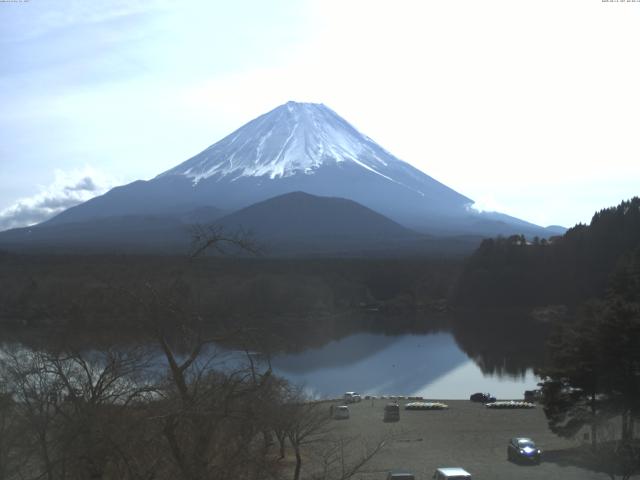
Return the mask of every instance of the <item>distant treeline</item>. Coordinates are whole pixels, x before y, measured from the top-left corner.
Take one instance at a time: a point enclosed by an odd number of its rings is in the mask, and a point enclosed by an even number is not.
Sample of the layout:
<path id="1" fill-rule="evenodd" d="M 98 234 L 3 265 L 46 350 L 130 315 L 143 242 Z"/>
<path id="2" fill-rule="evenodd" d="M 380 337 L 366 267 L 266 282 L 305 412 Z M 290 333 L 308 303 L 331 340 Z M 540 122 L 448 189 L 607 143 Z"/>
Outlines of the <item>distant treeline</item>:
<path id="1" fill-rule="evenodd" d="M 599 211 L 593 217 L 590 225 L 580 224 L 569 230 L 561 237 L 554 237 L 549 240 L 535 238 L 530 242 L 522 236 L 513 236 L 506 238 L 486 239 L 467 261 L 456 287 L 454 296 L 456 305 L 468 307 L 529 307 L 558 304 L 577 305 L 590 298 L 603 295 L 615 270 L 625 263 L 634 250 L 640 246 L 640 198 L 636 197 L 617 206 Z"/>
<path id="2" fill-rule="evenodd" d="M 239 322 L 293 335 L 297 331 L 308 336 L 315 330 L 337 330 L 343 334 L 351 328 L 345 322 L 360 322 L 366 314 L 382 311 L 404 325 L 414 324 L 411 312 L 442 309 L 460 270 L 461 262 L 454 259 L 323 259 L 201 258 L 190 260 L 183 257 L 155 256 L 61 255 L 5 255 L 0 256 L 0 327 L 13 330 L 59 328 L 76 332 L 125 331 L 134 332 L 146 323 L 149 312 L 141 308 L 142 300 L 152 294 L 172 299 L 176 309 L 198 313 L 204 323 L 216 328 L 222 321 L 228 327 Z M 154 322 L 164 322 L 159 316 Z"/>

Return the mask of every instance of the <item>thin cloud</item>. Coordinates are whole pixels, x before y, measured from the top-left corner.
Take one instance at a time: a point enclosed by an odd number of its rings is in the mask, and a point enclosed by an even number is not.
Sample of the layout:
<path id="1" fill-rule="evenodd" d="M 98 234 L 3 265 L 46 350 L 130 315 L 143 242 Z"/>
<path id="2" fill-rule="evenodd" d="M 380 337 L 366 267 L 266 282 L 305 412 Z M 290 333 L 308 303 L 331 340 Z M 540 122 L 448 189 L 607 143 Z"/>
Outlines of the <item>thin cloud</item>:
<path id="1" fill-rule="evenodd" d="M 477 199 L 475 199 L 473 203 L 468 205 L 467 208 L 470 211 L 479 213 L 483 213 L 500 212 L 505 213 L 509 208 L 491 196 L 484 195 Z"/>
<path id="2" fill-rule="evenodd" d="M 113 179 L 91 168 L 66 172 L 56 169 L 54 181 L 48 186 L 41 188 L 40 192 L 33 196 L 20 199 L 12 205 L 0 212 L 0 231 L 14 228 L 30 226 L 44 221 L 73 206 L 77 205 L 105 192 L 117 184 Z"/>
<path id="3" fill-rule="evenodd" d="M 91 177 L 87 176 L 83 178 L 75 185 L 65 187 L 65 190 L 70 191 L 87 191 L 92 192 L 100 189 L 95 183 Z"/>

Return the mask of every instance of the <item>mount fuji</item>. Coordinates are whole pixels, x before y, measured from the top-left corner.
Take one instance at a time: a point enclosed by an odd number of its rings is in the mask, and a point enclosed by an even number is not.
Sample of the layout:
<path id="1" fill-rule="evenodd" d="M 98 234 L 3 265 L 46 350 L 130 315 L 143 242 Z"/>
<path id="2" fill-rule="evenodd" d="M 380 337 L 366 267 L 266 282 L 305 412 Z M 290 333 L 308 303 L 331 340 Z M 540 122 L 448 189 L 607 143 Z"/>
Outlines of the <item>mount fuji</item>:
<path id="1" fill-rule="evenodd" d="M 472 201 L 397 158 L 357 130 L 329 108 L 321 104 L 289 102 L 253 120 L 195 156 L 149 181 L 139 181 L 114 189 L 102 196 L 65 211 L 50 221 L 54 223 L 75 221 L 104 216 L 139 214 L 154 214 L 206 205 L 230 211 L 285 193 L 300 191 L 315 195 L 350 199 L 408 226 L 421 225 L 428 227 L 434 217 L 465 216 Z"/>
<path id="2" fill-rule="evenodd" d="M 171 219 L 170 223 L 185 223 L 184 218 L 193 218 L 193 212 L 216 210 L 218 217 L 275 197 L 295 192 L 301 192 L 320 197 L 336 197 L 351 200 L 386 217 L 395 223 L 422 233 L 437 235 L 490 235 L 520 233 L 543 236 L 555 233 L 533 224 L 500 213 L 479 213 L 470 208 L 473 201 L 396 157 L 356 129 L 331 109 L 322 104 L 288 102 L 258 117 L 193 157 L 148 181 L 138 181 L 115 188 L 103 195 L 71 208 L 28 231 L 34 232 L 43 227 L 64 231 L 63 225 L 91 222 L 93 226 L 102 219 L 125 218 L 128 225 L 137 216 Z"/>

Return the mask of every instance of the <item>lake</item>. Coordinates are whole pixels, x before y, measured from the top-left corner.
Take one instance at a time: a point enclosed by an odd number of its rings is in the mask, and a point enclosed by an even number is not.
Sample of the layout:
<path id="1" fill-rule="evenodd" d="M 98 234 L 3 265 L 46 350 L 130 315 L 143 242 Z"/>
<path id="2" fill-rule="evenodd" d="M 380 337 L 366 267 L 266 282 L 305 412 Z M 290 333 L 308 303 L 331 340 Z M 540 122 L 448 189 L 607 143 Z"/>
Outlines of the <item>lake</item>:
<path id="1" fill-rule="evenodd" d="M 370 333 L 357 333 L 341 339 L 332 341 L 320 348 L 309 349 L 300 353 L 281 355 L 271 359 L 275 372 L 295 383 L 303 385 L 310 394 L 319 398 L 340 396 L 346 391 L 356 391 L 362 394 L 383 395 L 421 396 L 431 399 L 468 399 L 470 394 L 476 392 L 488 392 L 500 399 L 521 399 L 525 390 L 536 389 L 538 380 L 530 368 L 521 375 L 484 374 L 480 367 L 460 349 L 451 333 L 389 335 Z"/>
<path id="2" fill-rule="evenodd" d="M 536 364 L 536 356 L 527 350 L 544 342 L 532 338 L 532 333 L 522 336 L 520 329 L 513 333 L 504 325 L 518 325 L 514 322 L 506 322 L 498 326 L 484 319 L 473 323 L 472 327 L 441 330 L 433 329 L 417 333 L 382 332 L 370 329 L 332 339 L 328 337 L 321 347 L 298 344 L 302 350 L 298 353 L 283 353 L 273 356 L 271 362 L 275 373 L 304 388 L 309 395 L 318 398 L 335 398 L 347 391 L 356 391 L 364 395 L 421 396 L 430 399 L 468 399 L 470 394 L 477 392 L 488 392 L 500 399 L 521 399 L 525 390 L 537 389 L 538 380 L 531 367 Z M 212 350 L 222 353 L 220 368 L 235 368 L 246 359 L 244 353 L 218 346 Z M 157 350 L 156 369 L 163 370 L 166 366 L 164 356 Z M 30 345 L 27 349 L 45 348 L 46 342 L 38 346 Z M 13 345 L 25 348 L 19 341 Z"/>

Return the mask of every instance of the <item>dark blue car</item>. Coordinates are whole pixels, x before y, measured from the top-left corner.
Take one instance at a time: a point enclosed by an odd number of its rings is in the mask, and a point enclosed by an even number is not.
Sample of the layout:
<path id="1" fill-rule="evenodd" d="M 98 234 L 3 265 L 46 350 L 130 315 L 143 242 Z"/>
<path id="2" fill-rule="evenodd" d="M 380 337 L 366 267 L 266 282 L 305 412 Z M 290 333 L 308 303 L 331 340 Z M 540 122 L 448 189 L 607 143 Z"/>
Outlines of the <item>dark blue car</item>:
<path id="1" fill-rule="evenodd" d="M 507 456 L 509 461 L 518 462 L 523 462 L 539 464 L 541 459 L 541 451 L 530 438 L 516 437 L 510 440 L 507 450 Z"/>
<path id="2" fill-rule="evenodd" d="M 492 403 L 496 401 L 496 398 L 492 396 L 488 393 L 475 393 L 470 396 L 470 401 L 476 402 L 487 403 Z"/>

